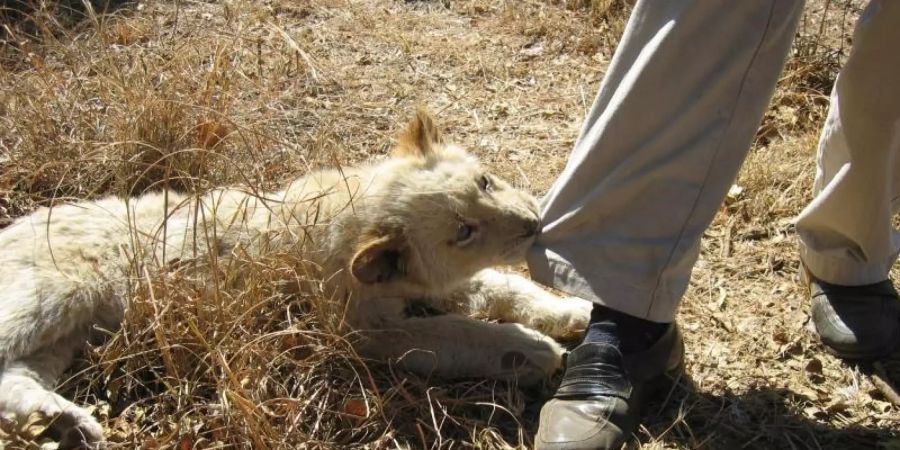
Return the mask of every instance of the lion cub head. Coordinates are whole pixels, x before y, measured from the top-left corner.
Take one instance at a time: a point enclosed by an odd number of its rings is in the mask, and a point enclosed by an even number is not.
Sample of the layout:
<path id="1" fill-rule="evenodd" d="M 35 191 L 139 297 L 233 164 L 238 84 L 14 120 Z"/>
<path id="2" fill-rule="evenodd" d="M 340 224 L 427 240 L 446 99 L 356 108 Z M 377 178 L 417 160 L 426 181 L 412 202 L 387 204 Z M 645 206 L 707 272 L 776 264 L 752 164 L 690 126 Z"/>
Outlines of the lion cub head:
<path id="1" fill-rule="evenodd" d="M 358 281 L 370 285 L 403 285 L 424 293 L 444 291 L 487 267 L 521 261 L 539 231 L 539 207 L 534 197 L 516 188 L 483 168 L 476 159 L 457 146 L 445 143 L 431 116 L 420 110 L 403 134 L 392 158 L 377 168 L 379 176 L 387 179 L 381 192 L 370 196 L 368 212 L 368 229 L 364 230 L 350 265 L 351 272 Z"/>

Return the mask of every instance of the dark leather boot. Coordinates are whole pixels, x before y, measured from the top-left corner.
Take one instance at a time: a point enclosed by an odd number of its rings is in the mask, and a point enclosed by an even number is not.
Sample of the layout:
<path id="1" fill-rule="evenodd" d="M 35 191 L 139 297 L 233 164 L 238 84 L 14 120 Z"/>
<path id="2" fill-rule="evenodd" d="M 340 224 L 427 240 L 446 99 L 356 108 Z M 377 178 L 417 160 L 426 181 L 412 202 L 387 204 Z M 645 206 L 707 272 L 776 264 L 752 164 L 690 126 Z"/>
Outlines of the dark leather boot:
<path id="1" fill-rule="evenodd" d="M 812 320 L 819 338 L 828 351 L 841 358 L 858 360 L 882 358 L 895 350 L 900 342 L 900 299 L 890 280 L 864 286 L 840 286 L 817 280 L 808 272 L 804 272 L 804 278 L 807 283 L 811 300 L 811 310 Z"/>
<path id="2" fill-rule="evenodd" d="M 535 450 L 593 450 L 618 449 L 631 435 L 638 426 L 641 407 L 650 394 L 662 387 L 670 386 L 672 381 L 680 374 L 683 360 L 683 345 L 682 338 L 676 324 L 671 324 L 661 337 L 647 350 L 623 356 L 618 347 L 607 343 L 582 343 L 568 355 L 566 372 L 554 398 L 545 404 L 541 410 L 539 427 L 535 440 Z"/>

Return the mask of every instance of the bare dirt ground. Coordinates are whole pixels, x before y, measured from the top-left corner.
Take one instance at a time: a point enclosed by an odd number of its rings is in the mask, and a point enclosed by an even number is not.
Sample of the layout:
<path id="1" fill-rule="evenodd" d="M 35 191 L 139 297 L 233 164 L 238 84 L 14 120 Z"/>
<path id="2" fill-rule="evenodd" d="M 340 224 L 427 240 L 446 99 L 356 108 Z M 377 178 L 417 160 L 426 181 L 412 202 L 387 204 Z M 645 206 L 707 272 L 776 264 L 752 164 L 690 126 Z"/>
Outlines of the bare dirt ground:
<path id="1" fill-rule="evenodd" d="M 450 138 L 465 145 L 499 173 L 537 194 L 544 193 L 563 166 L 609 61 L 628 9 L 614 0 L 520 1 L 265 0 L 173 1 L 127 3 L 105 11 L 84 9 L 82 2 L 43 2 L 46 7 L 7 14 L 0 44 L 0 226 L 38 206 L 66 200 L 132 194 L 164 186 L 195 191 L 226 183 L 244 183 L 269 188 L 317 166 L 352 163 L 388 153 L 397 130 L 418 104 L 435 112 Z M 93 408 L 108 429 L 112 448 L 175 449 L 207 448 L 478 449 L 530 448 L 540 405 L 553 390 L 527 391 L 510 384 L 480 380 L 445 381 L 418 378 L 380 363 L 362 361 L 317 311 L 324 299 L 286 297 L 271 286 L 284 261 L 263 261 L 252 269 L 249 283 L 238 291 L 225 285 L 212 296 L 202 281 L 175 275 L 140 281 L 125 327 L 106 344 L 91 351 L 60 388 Z M 860 1 L 811 1 L 779 89 L 736 186 L 708 231 L 679 319 L 687 338 L 687 369 L 681 384 L 652 406 L 633 444 L 642 448 L 900 449 L 900 414 L 884 383 L 900 383 L 900 362 L 894 358 L 875 365 L 851 365 L 829 356 L 811 334 L 805 293 L 798 280 L 797 244 L 791 221 L 810 198 L 817 133 L 826 112 L 828 91 L 847 48 Z M 0 420 L 0 448 L 40 448 L 45 421 L 36 418 L 24 427 Z M 64 11 L 67 5 L 83 11 L 81 16 Z"/>

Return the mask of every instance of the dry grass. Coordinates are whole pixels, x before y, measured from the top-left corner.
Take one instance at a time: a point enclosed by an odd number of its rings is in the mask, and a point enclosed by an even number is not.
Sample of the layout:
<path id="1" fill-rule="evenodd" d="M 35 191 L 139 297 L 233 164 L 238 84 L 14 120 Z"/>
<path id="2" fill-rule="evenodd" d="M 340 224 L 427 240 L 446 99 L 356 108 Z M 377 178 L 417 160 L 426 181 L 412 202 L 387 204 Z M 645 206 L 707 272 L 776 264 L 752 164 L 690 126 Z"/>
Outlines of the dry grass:
<path id="1" fill-rule="evenodd" d="M 399 122 L 420 102 L 437 111 L 449 133 L 508 178 L 539 193 L 546 190 L 563 165 L 625 21 L 628 2 L 601 0 L 534 1 L 234 0 L 211 2 L 183 0 L 130 4 L 84 16 L 51 7 L 59 1 L 8 16 L 0 45 L 0 224 L 51 201 L 135 193 L 164 186 L 194 191 L 225 183 L 245 183 L 266 188 L 320 165 L 347 164 L 386 153 Z M 266 260 L 239 263 L 247 278 L 239 284 L 232 279 L 237 267 L 215 267 L 205 275 L 175 272 L 136 284 L 125 327 L 106 344 L 94 349 L 61 388 L 97 410 L 116 448 L 367 448 L 529 448 L 544 392 L 527 392 L 506 383 L 472 380 L 451 383 L 414 377 L 384 364 L 360 360 L 348 344 L 354 336 L 335 335 L 327 298 L 281 294 L 277 281 L 296 275 L 296 256 L 286 252 Z M 773 104 L 738 182 L 745 190 L 727 201 L 708 233 L 680 319 L 687 333 L 688 365 L 684 384 L 650 410 L 639 440 L 644 448 L 897 448 L 900 414 L 871 383 L 868 367 L 850 366 L 824 353 L 807 330 L 809 314 L 797 278 L 796 244 L 791 219 L 809 199 L 816 134 L 827 107 L 827 91 L 847 48 L 847 40 L 858 2 L 813 1 Z M 3 421 L 0 436 L 8 448 L 38 448 L 40 422 L 17 430 Z M 900 381 L 898 361 L 888 360 L 884 366 Z"/>

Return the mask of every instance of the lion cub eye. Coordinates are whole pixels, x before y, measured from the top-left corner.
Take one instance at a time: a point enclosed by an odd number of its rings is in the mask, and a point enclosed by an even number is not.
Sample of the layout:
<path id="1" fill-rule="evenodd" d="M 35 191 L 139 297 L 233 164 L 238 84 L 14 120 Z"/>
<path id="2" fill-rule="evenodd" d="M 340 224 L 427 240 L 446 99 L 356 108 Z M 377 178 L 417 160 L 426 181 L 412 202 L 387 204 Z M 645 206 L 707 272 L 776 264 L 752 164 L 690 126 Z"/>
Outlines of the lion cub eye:
<path id="1" fill-rule="evenodd" d="M 478 181 L 479 187 L 482 191 L 487 192 L 491 192 L 493 189 L 493 185 L 491 182 L 490 177 L 486 175 L 482 175 Z"/>
<path id="2" fill-rule="evenodd" d="M 460 223 L 457 230 L 456 239 L 456 244 L 459 246 L 463 246 L 468 244 L 474 239 L 476 230 L 475 226 L 463 223 Z"/>

